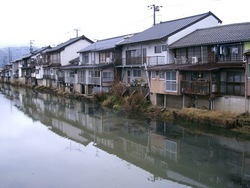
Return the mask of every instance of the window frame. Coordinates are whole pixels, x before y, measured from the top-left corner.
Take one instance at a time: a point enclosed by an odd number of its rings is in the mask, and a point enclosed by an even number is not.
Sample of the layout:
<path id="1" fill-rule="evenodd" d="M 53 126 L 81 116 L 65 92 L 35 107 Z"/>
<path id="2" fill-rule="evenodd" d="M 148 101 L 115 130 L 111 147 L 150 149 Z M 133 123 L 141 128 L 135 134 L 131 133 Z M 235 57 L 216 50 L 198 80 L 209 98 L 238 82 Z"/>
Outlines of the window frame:
<path id="1" fill-rule="evenodd" d="M 177 93 L 178 89 L 177 74 L 177 72 L 175 71 L 167 71 L 166 74 L 166 80 L 165 85 L 166 83 L 165 87 L 166 85 L 165 91 L 168 92 L 173 92 Z M 168 77 L 168 74 L 170 74 L 170 77 Z M 173 75 L 174 73 L 174 77 Z M 168 88 L 169 86 L 169 90 Z"/>

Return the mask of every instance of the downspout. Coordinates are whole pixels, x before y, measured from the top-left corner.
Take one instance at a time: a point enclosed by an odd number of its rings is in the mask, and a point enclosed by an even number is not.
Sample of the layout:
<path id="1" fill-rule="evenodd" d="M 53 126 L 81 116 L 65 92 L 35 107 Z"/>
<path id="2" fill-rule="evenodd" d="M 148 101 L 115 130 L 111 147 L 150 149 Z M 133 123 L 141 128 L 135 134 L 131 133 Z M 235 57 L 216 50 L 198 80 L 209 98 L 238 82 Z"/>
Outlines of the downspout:
<path id="1" fill-rule="evenodd" d="M 203 60 L 203 46 L 201 46 L 201 63 L 203 64 L 204 63 Z"/>
<path id="2" fill-rule="evenodd" d="M 248 102 L 247 98 L 248 88 L 248 75 L 249 69 L 248 71 L 249 67 L 246 65 L 248 65 L 249 57 L 248 55 L 246 58 L 247 59 L 245 63 L 245 112 L 248 112 Z"/>

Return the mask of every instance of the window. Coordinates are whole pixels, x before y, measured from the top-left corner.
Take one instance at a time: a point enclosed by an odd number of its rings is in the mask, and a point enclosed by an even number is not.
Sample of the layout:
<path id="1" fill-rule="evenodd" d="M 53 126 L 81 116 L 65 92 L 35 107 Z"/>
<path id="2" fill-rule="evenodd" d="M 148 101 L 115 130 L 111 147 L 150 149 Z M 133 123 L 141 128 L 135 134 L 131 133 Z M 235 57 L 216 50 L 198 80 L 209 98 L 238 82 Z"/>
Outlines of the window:
<path id="1" fill-rule="evenodd" d="M 159 78 L 160 80 L 164 80 L 165 78 L 165 72 L 161 71 L 159 73 Z"/>
<path id="2" fill-rule="evenodd" d="M 114 81 L 114 77 L 113 72 L 103 72 L 103 82 L 109 82 Z"/>
<path id="3" fill-rule="evenodd" d="M 161 53 L 162 51 L 161 52 L 162 48 L 161 50 L 162 46 L 155 46 L 155 53 Z"/>
<path id="4" fill-rule="evenodd" d="M 82 58 L 83 56 L 82 63 L 84 64 L 88 64 L 89 62 L 89 58 L 88 54 L 83 54 Z"/>
<path id="5" fill-rule="evenodd" d="M 108 60 L 109 58 L 110 60 L 110 52 L 103 52 L 99 54 L 100 59 L 100 63 L 109 63 Z"/>
<path id="6" fill-rule="evenodd" d="M 83 70 L 82 70 L 78 72 L 78 82 L 81 83 L 85 83 L 86 79 L 85 75 L 85 71 Z"/>
<path id="7" fill-rule="evenodd" d="M 135 64 L 139 64 L 146 63 L 146 57 L 147 53 L 146 48 L 142 48 L 144 49 L 138 49 L 130 50 L 126 51 L 126 64 L 128 65 Z"/>
<path id="8" fill-rule="evenodd" d="M 89 77 L 100 77 L 100 71 L 89 71 Z"/>
<path id="9" fill-rule="evenodd" d="M 163 45 L 162 47 L 162 51 L 167 51 L 167 45 Z"/>
<path id="10" fill-rule="evenodd" d="M 141 77 L 141 70 L 137 69 L 138 70 L 133 70 L 133 77 Z"/>
<path id="11" fill-rule="evenodd" d="M 245 95 L 244 94 L 245 87 L 244 80 L 244 71 L 232 71 L 228 72 L 223 72 L 221 73 L 220 88 L 220 92 L 224 94 Z"/>
<path id="12" fill-rule="evenodd" d="M 151 73 L 151 77 L 152 79 L 156 79 L 156 71 L 152 71 Z"/>
<path id="13" fill-rule="evenodd" d="M 170 72 L 166 72 L 166 91 L 177 92 L 177 83 L 176 76 L 176 72 L 168 71 Z"/>

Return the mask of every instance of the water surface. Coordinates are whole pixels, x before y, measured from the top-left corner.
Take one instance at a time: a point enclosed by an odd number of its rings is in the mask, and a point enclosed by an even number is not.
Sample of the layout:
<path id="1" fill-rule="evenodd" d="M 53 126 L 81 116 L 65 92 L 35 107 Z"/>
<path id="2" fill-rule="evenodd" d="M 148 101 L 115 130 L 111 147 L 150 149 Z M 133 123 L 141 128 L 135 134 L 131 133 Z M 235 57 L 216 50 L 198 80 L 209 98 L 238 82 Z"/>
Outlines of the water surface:
<path id="1" fill-rule="evenodd" d="M 201 130 L 197 131 L 175 123 L 146 120 L 131 119 L 123 115 L 104 110 L 90 102 L 80 102 L 58 98 L 45 94 L 37 93 L 22 89 L 16 89 L 5 85 L 0 92 L 0 177 L 1 187 L 7 188 L 60 187 L 75 187 L 115 187 L 146 187 L 172 187 L 245 187 L 249 186 L 250 171 L 249 140 L 241 140 L 237 137 L 228 137 Z"/>

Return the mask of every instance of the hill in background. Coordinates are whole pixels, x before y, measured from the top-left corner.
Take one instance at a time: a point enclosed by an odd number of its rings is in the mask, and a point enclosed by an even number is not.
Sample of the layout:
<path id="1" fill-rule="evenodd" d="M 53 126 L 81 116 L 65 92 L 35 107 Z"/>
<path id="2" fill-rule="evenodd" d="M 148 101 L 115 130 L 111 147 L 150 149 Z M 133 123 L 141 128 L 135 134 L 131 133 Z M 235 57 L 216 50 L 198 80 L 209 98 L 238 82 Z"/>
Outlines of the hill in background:
<path id="1" fill-rule="evenodd" d="M 30 47 L 28 46 L 25 46 L 21 47 L 14 47 L 4 48 L 0 48 L 0 67 L 2 67 L 8 63 L 12 61 L 22 57 L 24 55 L 29 54 L 30 50 Z"/>

